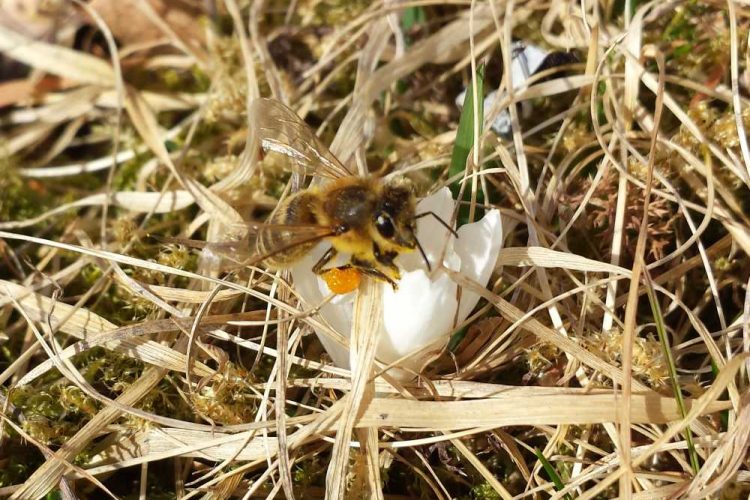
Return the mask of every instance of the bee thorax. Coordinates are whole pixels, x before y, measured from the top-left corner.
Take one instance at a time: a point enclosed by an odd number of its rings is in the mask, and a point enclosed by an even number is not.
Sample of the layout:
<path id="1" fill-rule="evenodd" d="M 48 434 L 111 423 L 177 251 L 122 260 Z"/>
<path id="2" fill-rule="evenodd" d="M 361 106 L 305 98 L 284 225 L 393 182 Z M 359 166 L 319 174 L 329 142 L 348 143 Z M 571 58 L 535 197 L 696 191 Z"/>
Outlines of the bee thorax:
<path id="1" fill-rule="evenodd" d="M 323 202 L 323 212 L 334 222 L 337 227 L 341 227 L 344 231 L 355 228 L 365 226 L 369 221 L 372 215 L 374 203 L 373 198 L 373 194 L 369 187 L 361 184 L 353 184 L 330 191 Z"/>

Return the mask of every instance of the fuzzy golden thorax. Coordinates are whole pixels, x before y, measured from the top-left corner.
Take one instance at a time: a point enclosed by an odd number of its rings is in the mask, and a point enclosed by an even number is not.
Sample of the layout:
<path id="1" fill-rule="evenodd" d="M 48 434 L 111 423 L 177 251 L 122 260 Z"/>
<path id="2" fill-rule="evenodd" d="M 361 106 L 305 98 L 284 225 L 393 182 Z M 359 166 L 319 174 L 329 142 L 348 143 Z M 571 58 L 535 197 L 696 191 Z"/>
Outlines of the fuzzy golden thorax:
<path id="1" fill-rule="evenodd" d="M 351 254 L 355 262 L 377 263 L 389 267 L 393 267 L 393 260 L 398 254 L 412 251 L 416 247 L 415 224 L 415 199 L 410 186 L 402 181 L 384 183 L 380 178 L 345 178 L 333 183 L 320 191 L 316 213 L 319 224 L 334 228 L 337 234 L 330 239 L 332 244 L 337 251 Z"/>

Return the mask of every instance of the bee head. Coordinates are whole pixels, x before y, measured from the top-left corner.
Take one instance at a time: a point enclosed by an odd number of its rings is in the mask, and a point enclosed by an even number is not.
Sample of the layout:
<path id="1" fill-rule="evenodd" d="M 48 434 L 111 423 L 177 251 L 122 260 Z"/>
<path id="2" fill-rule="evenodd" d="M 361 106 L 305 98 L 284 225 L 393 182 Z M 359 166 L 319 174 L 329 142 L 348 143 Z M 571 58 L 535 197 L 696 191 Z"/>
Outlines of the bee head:
<path id="1" fill-rule="evenodd" d="M 394 251 L 405 251 L 412 250 L 417 247 L 415 211 L 416 201 L 411 184 L 407 180 L 399 179 L 385 185 L 373 215 L 373 223 L 379 237 L 387 243 Z"/>

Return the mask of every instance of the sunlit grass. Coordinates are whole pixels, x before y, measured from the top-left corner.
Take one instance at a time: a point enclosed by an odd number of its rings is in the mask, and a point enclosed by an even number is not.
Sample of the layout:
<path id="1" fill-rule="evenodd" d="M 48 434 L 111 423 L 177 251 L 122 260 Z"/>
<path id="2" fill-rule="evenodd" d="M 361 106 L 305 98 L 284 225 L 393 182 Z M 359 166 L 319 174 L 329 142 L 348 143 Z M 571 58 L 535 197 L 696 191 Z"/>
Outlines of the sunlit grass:
<path id="1" fill-rule="evenodd" d="M 97 499 L 105 490 L 120 498 L 194 498 L 211 489 L 215 498 L 270 496 L 335 497 L 342 488 L 353 498 L 607 498 L 619 496 L 741 498 L 750 492 L 747 357 L 750 316 L 750 171 L 745 128 L 750 122 L 745 56 L 750 18 L 743 7 L 685 1 L 670 7 L 634 2 L 627 17 L 621 3 L 598 4 L 581 14 L 581 3 L 380 3 L 308 0 L 261 6 L 231 0 L 183 20 L 154 10 L 137 13 L 164 26 L 133 37 L 118 15 L 84 23 L 62 12 L 53 38 L 38 38 L 0 27 L 0 286 L 0 440 L 0 495 L 26 498 L 74 494 Z M 383 166 L 406 174 L 425 195 L 447 185 L 462 202 L 458 221 L 477 220 L 487 206 L 502 210 L 505 244 L 487 289 L 450 274 L 464 288 L 483 296 L 477 308 L 442 346 L 417 355 L 430 362 L 416 380 L 404 380 L 373 357 L 372 340 L 379 298 L 363 287 L 353 329 L 361 366 L 351 371 L 333 365 L 311 328 L 342 343 L 352 332 L 337 332 L 316 313 L 321 305 L 303 303 L 286 274 L 234 266 L 230 275 L 206 252 L 157 241 L 153 235 L 223 242 L 248 220 L 264 220 L 288 190 L 289 174 L 273 155 L 259 156 L 247 110 L 258 96 L 278 98 L 298 112 L 342 161 L 374 173 Z M 501 55 L 516 38 L 555 54 L 572 53 L 515 88 L 510 103 Z M 512 107 L 518 119 L 507 138 L 489 130 L 498 112 Z M 493 107 L 479 106 L 492 90 L 499 90 Z M 462 108 L 454 100 L 466 88 Z"/>

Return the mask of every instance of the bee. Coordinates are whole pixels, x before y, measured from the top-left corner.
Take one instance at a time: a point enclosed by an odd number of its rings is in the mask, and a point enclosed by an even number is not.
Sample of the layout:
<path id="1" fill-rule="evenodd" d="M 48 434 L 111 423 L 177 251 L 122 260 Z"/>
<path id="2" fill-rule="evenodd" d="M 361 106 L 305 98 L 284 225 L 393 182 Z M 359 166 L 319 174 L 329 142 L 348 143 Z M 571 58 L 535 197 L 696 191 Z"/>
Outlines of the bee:
<path id="1" fill-rule="evenodd" d="M 321 242 L 326 240 L 331 246 L 313 266 L 312 271 L 323 278 L 334 293 L 347 293 L 358 286 L 360 274 L 389 283 L 396 289 L 401 274 L 395 260 L 398 255 L 419 250 L 429 271 L 430 263 L 416 236 L 416 221 L 422 217 L 432 215 L 455 236 L 456 232 L 433 212 L 416 213 L 416 197 L 412 184 L 404 177 L 385 178 L 379 174 L 359 176 L 349 170 L 328 150 L 295 112 L 276 100 L 259 98 L 251 104 L 250 113 L 254 133 L 264 154 L 279 153 L 295 175 L 320 177 L 325 181 L 299 190 L 283 199 L 265 222 L 249 226 L 254 240 L 248 244 L 252 255 L 244 264 L 262 263 L 270 269 L 288 269 Z M 339 254 L 350 254 L 349 261 L 344 265 L 330 266 Z"/>
<path id="2" fill-rule="evenodd" d="M 314 273 L 326 276 L 332 271 L 343 272 L 352 269 L 396 286 L 401 274 L 394 261 L 398 255 L 421 247 L 416 237 L 416 202 L 411 185 L 402 178 L 386 183 L 375 177 L 360 177 L 349 175 L 332 181 L 320 187 L 310 187 L 285 198 L 271 216 L 266 227 L 261 227 L 257 241 L 258 254 L 263 256 L 263 263 L 272 268 L 285 268 L 294 264 L 321 240 L 326 240 L 332 245 L 311 269 Z M 325 268 L 339 253 L 352 255 L 347 264 L 333 268 Z M 306 233 L 312 233 L 311 238 L 301 241 L 297 238 Z"/>

